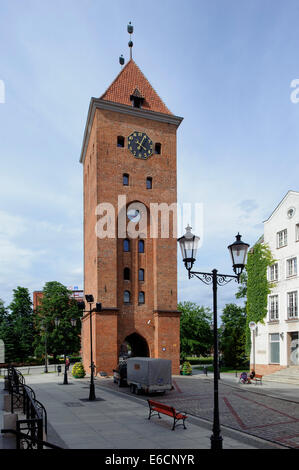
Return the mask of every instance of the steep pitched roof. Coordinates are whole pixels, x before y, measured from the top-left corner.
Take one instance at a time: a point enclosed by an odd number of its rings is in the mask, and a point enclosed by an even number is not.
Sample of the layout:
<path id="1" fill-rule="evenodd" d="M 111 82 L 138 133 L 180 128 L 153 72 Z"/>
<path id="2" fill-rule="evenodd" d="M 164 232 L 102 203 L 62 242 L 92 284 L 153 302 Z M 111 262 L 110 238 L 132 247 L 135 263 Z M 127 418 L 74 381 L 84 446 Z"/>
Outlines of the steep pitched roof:
<path id="1" fill-rule="evenodd" d="M 145 109 L 156 112 L 172 115 L 171 111 L 166 106 L 134 61 L 132 58 L 125 66 L 118 75 L 106 91 L 100 98 L 101 100 L 110 101 L 126 105 L 133 106 L 130 97 L 134 93 L 137 88 L 139 92 L 144 99 L 142 106 L 143 109 Z"/>

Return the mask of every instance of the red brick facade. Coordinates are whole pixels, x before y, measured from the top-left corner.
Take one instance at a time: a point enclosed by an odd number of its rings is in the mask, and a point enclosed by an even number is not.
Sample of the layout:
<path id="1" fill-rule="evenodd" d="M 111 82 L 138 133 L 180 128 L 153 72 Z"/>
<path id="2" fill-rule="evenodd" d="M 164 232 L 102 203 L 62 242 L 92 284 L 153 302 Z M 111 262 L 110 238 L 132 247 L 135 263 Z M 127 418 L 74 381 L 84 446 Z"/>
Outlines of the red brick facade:
<path id="1" fill-rule="evenodd" d="M 102 302 L 103 311 L 92 315 L 93 335 L 93 356 L 97 372 L 104 371 L 110 374 L 117 364 L 121 346 L 129 336 L 147 346 L 149 357 L 164 357 L 172 360 L 173 373 L 178 375 L 180 347 L 179 330 L 180 314 L 177 310 L 177 239 L 172 236 L 173 220 L 170 224 L 170 238 L 150 238 L 149 221 L 147 235 L 144 239 L 144 253 L 138 253 L 138 239 L 130 239 L 130 252 L 123 252 L 123 238 L 117 238 L 117 223 L 118 195 L 126 195 L 127 204 L 137 201 L 143 203 L 149 212 L 150 203 L 176 203 L 176 131 L 181 119 L 171 114 L 134 62 L 130 61 L 101 99 L 92 99 L 85 132 L 81 158 L 84 169 L 84 294 L 93 294 L 95 302 Z M 154 143 L 161 143 L 161 154 L 154 154 L 146 160 L 135 158 L 128 149 L 128 136 L 135 131 L 146 133 Z M 101 238 L 96 237 L 95 228 L 99 217 L 95 213 L 97 205 L 104 202 L 112 204 L 115 209 L 116 218 L 115 222 L 116 238 Z M 88 372 L 90 364 L 89 318 L 89 314 L 82 321 L 82 349 L 84 366 Z M 137 87 L 148 104 L 140 109 L 133 108 L 129 96 Z M 130 304 L 124 304 L 124 290 L 131 292 Z M 125 137 L 124 147 L 117 147 L 117 136 Z M 145 303 L 140 305 L 138 295 L 141 290 L 145 295 Z M 129 176 L 129 186 L 123 186 L 123 176 L 126 172 Z M 152 177 L 152 189 L 146 189 L 146 177 Z M 124 280 L 124 268 L 130 268 L 130 280 Z M 144 281 L 139 281 L 138 274 L 140 268 L 144 270 Z"/>

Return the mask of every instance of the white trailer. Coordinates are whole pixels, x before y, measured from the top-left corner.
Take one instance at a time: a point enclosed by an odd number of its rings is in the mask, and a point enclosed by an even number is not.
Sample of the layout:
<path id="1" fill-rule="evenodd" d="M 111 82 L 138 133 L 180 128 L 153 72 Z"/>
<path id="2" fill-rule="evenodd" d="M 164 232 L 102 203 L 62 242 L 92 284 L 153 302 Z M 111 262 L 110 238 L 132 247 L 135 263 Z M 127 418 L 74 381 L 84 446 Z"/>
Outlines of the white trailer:
<path id="1" fill-rule="evenodd" d="M 127 360 L 127 382 L 130 388 L 131 393 L 140 394 L 142 391 L 147 394 L 158 392 L 165 393 L 166 390 L 172 390 L 171 360 L 165 359 L 142 357 L 134 357 Z"/>

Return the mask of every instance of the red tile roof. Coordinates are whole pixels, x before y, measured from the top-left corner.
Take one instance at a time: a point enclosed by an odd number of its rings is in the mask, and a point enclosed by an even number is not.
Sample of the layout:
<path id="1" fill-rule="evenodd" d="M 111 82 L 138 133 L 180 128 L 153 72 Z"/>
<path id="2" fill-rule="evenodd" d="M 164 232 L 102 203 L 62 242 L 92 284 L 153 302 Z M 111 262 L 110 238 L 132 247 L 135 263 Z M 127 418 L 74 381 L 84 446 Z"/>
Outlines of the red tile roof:
<path id="1" fill-rule="evenodd" d="M 144 98 L 144 101 L 141 108 L 161 113 L 172 115 L 171 111 L 166 106 L 134 61 L 131 59 L 121 71 L 106 91 L 100 98 L 101 99 L 127 105 L 132 106 L 132 102 L 130 97 L 134 92 L 137 87 L 140 93 Z"/>

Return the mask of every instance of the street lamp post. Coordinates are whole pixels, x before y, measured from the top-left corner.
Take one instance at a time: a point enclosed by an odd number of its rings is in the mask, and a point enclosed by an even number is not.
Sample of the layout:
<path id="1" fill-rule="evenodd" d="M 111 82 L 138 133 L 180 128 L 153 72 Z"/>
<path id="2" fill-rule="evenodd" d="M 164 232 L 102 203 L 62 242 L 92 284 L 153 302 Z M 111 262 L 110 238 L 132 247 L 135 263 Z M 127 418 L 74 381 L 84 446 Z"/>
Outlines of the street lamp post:
<path id="1" fill-rule="evenodd" d="M 66 358 L 66 352 L 65 355 L 65 363 L 64 374 L 64 378 L 63 385 L 67 385 L 69 384 L 68 381 L 67 371 Z M 60 324 L 60 320 L 57 316 L 54 321 L 56 327 L 58 327 Z M 71 320 L 71 324 L 74 328 L 76 326 L 77 320 L 72 318 Z"/>
<path id="2" fill-rule="evenodd" d="M 96 306 L 93 310 L 92 305 L 94 303 L 94 299 L 93 295 L 89 294 L 86 294 L 85 297 L 86 300 L 89 305 L 89 310 L 85 311 L 85 303 L 84 301 L 80 302 L 78 302 L 78 308 L 88 314 L 89 314 L 90 326 L 90 367 L 91 371 L 90 380 L 90 388 L 88 401 L 92 401 L 96 400 L 94 381 L 94 372 L 95 366 L 93 360 L 93 355 L 92 332 L 92 312 L 99 312 L 103 309 L 100 303 L 96 303 Z"/>
<path id="3" fill-rule="evenodd" d="M 213 269 L 211 273 L 191 271 L 195 260 L 200 238 L 191 233 L 191 227 L 188 226 L 184 235 L 178 239 L 182 254 L 183 261 L 188 272 L 189 279 L 195 277 L 206 284 L 212 284 L 213 292 L 213 323 L 214 345 L 214 356 L 213 360 L 214 368 L 214 405 L 213 428 L 213 432 L 211 436 L 211 450 L 221 450 L 223 439 L 221 435 L 219 415 L 219 407 L 218 384 L 219 377 L 218 344 L 217 317 L 217 287 L 224 285 L 234 279 L 239 282 L 241 274 L 244 268 L 247 253 L 249 245 L 241 240 L 241 235 L 237 234 L 235 242 L 228 246 L 232 258 L 233 270 L 236 275 L 231 275 L 219 274 L 217 270 Z"/>
<path id="4" fill-rule="evenodd" d="M 249 327 L 252 333 L 252 337 L 253 355 L 253 370 L 255 371 L 256 366 L 255 361 L 255 343 L 256 327 L 256 323 L 252 321 L 250 322 L 249 323 Z"/>

